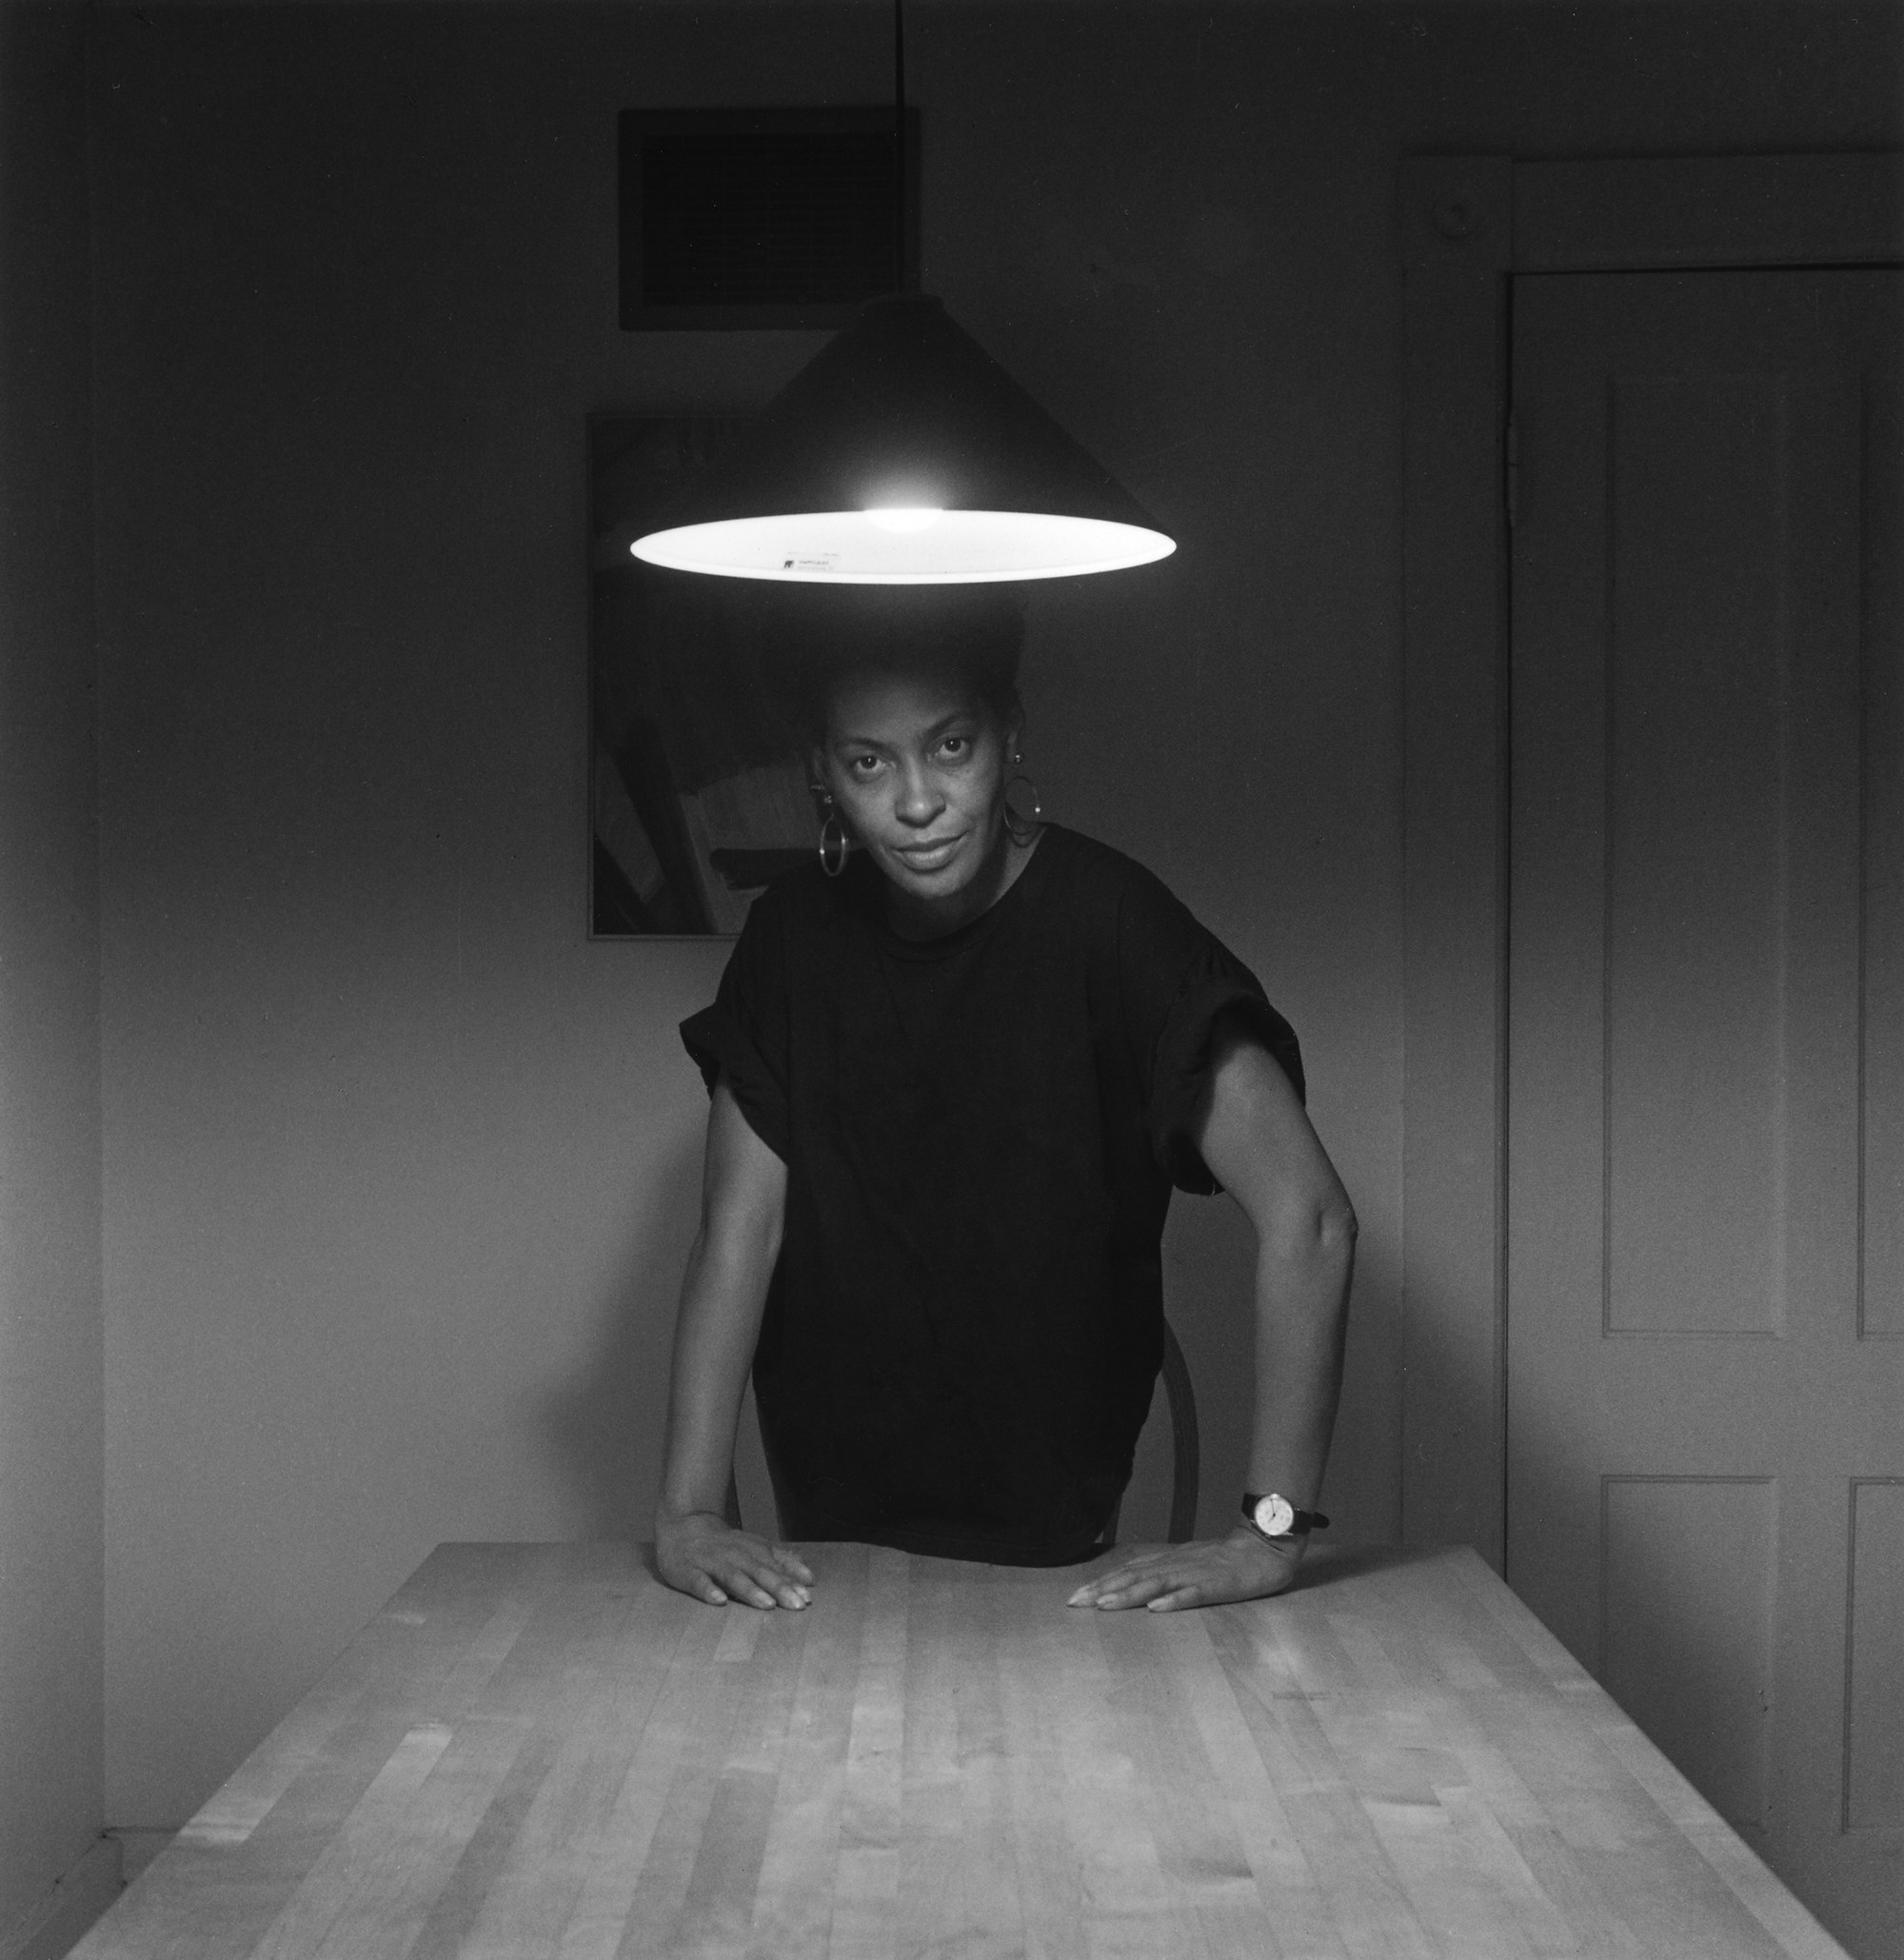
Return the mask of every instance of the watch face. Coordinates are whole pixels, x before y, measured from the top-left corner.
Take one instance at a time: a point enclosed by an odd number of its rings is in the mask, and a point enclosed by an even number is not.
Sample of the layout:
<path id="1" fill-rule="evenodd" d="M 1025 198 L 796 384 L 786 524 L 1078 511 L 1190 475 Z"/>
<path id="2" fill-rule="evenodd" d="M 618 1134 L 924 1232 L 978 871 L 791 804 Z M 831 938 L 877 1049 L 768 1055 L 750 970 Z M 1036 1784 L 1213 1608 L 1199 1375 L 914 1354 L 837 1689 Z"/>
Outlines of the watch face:
<path id="1" fill-rule="evenodd" d="M 1279 1495 L 1271 1494 L 1260 1498 L 1254 1508 L 1254 1518 L 1259 1531 L 1269 1536 L 1279 1536 L 1289 1534 L 1294 1524 L 1294 1510 L 1287 1500 Z"/>

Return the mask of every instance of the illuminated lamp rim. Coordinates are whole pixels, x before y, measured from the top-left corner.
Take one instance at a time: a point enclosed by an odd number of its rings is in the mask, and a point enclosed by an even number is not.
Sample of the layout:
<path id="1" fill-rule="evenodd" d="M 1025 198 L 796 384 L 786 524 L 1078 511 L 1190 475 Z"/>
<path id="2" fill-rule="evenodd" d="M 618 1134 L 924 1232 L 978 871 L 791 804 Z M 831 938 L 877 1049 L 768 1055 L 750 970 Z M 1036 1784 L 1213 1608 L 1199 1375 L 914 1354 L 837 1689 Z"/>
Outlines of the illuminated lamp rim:
<path id="1" fill-rule="evenodd" d="M 1087 575 L 1131 568 L 1157 562 L 1176 552 L 1176 542 L 1164 532 L 1103 518 L 1072 518 L 1059 513 L 946 510 L 941 515 L 996 519 L 1033 518 L 1046 524 L 1056 521 L 1128 540 L 1128 548 L 1104 556 L 1061 564 L 956 569 L 840 571 L 808 567 L 791 568 L 716 562 L 682 549 L 683 543 L 699 533 L 724 532 L 738 525 L 783 522 L 790 516 L 803 523 L 832 518 L 866 518 L 866 509 L 779 514 L 772 517 L 715 520 L 649 532 L 632 542 L 630 552 L 641 561 L 670 570 L 777 583 L 832 584 L 936 584 L 1013 583 Z"/>

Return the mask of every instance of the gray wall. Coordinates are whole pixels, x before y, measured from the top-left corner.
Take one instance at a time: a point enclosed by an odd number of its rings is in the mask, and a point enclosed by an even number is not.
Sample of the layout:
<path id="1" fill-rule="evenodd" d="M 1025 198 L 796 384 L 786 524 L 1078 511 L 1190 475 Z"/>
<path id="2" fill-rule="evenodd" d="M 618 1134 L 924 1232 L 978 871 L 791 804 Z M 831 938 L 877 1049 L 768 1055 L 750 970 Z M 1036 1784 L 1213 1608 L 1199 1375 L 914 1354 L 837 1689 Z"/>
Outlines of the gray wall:
<path id="1" fill-rule="evenodd" d="M 614 327 L 612 116 L 622 105 L 877 99 L 889 83 L 884 5 L 795 6 L 142 7 L 99 15 L 93 69 L 106 1224 L 108 1813 L 116 1824 L 176 1821 L 200 1801 L 436 1540 L 639 1530 L 652 1505 L 671 1300 L 691 1229 L 704 1098 L 672 1027 L 712 990 L 725 946 L 584 940 L 582 418 L 588 408 L 746 407 L 819 345 L 814 336 L 624 336 Z M 1398 158 L 1427 149 L 1581 154 L 1856 147 L 1896 141 L 1894 9 L 914 4 L 907 54 L 924 129 L 927 283 L 1182 542 L 1166 567 L 1037 594 L 1027 749 L 1050 813 L 1142 857 L 1256 968 L 1305 1038 L 1316 1116 L 1365 1220 L 1347 1398 L 1325 1503 L 1351 1538 L 1396 1532 L 1400 964 Z M 1242 1459 L 1248 1231 L 1232 1206 L 1182 1199 L 1169 1234 L 1171 1302 L 1206 1405 L 1206 1526 L 1231 1504 Z"/>
<path id="2" fill-rule="evenodd" d="M 83 13 L 73 8 L 12 4 L 0 9 L 0 1931 L 80 1856 L 101 1825 L 102 1435 L 98 929 L 95 811 Z"/>

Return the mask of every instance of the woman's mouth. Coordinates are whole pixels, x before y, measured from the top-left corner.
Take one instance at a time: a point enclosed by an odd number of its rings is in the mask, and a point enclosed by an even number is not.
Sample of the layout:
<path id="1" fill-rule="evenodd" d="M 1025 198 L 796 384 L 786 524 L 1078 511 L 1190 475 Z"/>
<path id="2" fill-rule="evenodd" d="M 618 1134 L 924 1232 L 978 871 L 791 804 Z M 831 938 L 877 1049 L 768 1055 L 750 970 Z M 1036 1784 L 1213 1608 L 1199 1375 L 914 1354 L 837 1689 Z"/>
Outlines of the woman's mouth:
<path id="1" fill-rule="evenodd" d="M 914 872 L 931 872 L 942 868 L 949 861 L 962 841 L 963 833 L 932 842 L 892 847 L 895 854 Z"/>

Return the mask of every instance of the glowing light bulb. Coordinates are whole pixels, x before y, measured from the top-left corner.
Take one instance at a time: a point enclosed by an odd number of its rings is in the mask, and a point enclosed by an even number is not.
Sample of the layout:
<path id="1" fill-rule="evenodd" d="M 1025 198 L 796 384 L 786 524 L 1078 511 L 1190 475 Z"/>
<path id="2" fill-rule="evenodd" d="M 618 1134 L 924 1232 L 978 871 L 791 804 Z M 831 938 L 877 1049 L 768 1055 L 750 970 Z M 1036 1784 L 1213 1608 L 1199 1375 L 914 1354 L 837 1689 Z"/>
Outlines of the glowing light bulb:
<path id="1" fill-rule="evenodd" d="M 864 514 L 874 525 L 886 531 L 894 533 L 917 533 L 929 528 L 942 513 L 940 507 L 870 507 Z"/>

